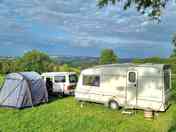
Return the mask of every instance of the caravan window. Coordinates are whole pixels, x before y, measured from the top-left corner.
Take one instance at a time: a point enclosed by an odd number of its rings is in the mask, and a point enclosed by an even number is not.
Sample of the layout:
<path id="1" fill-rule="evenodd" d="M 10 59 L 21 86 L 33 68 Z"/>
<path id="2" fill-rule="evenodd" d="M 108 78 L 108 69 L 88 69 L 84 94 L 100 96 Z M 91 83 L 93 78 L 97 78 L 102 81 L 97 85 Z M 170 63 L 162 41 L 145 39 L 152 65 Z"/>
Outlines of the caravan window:
<path id="1" fill-rule="evenodd" d="M 128 78 L 129 82 L 134 83 L 136 82 L 136 73 L 134 72 L 129 72 L 129 74 Z"/>
<path id="2" fill-rule="evenodd" d="M 84 75 L 83 78 L 83 85 L 90 86 L 95 86 L 99 87 L 100 85 L 100 76 L 94 75 Z"/>
<path id="3" fill-rule="evenodd" d="M 66 81 L 65 76 L 56 76 L 54 77 L 55 83 L 64 83 Z"/>

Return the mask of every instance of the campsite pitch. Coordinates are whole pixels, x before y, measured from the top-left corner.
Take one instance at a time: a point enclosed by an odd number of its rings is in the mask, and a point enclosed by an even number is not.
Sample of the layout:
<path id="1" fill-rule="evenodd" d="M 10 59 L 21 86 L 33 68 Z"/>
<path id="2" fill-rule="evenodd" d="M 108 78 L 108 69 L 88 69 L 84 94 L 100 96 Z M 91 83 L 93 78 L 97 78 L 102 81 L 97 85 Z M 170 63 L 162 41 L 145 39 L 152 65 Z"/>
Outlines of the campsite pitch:
<path id="1" fill-rule="evenodd" d="M 160 113 L 156 119 L 152 121 L 145 120 L 143 116 L 143 111 L 137 111 L 137 114 L 130 116 L 121 114 L 122 110 L 118 111 L 114 111 L 109 109 L 102 105 L 91 103 L 87 103 L 81 108 L 80 103 L 76 102 L 73 97 L 68 97 L 60 99 L 55 99 L 47 104 L 43 104 L 39 106 L 27 109 L 21 110 L 0 108 L 0 132 L 13 132 L 11 131 L 20 132 L 68 132 L 100 132 L 147 132 L 174 132 L 176 129 L 176 104 L 172 104 L 170 108 L 164 113 Z M 1 77 L 0 79 L 4 79 Z"/>
<path id="2" fill-rule="evenodd" d="M 0 108 L 0 132 L 13 132 L 11 131 L 20 132 L 26 132 L 30 131 L 35 132 L 81 132 L 127 132 L 166 132 L 173 129 L 176 124 L 176 104 L 172 105 L 166 113 L 159 113 L 159 116 L 155 120 L 151 121 L 145 120 L 143 116 L 143 111 L 138 111 L 136 115 L 128 116 L 130 115 L 122 115 L 121 112 L 122 110 L 118 111 L 114 111 L 107 108 L 102 105 L 91 103 L 85 103 L 81 109 L 80 103 L 76 102 L 73 97 L 65 97 L 67 98 L 55 99 L 47 104 L 43 104 L 39 106 L 27 109 L 20 110 Z"/>

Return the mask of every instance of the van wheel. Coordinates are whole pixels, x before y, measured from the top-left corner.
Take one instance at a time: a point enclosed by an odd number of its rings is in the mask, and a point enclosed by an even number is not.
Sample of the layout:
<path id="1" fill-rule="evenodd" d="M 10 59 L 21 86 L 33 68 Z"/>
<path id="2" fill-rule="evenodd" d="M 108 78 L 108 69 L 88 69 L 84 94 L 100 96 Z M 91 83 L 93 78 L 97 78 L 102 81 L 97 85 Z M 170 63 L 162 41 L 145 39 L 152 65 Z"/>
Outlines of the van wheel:
<path id="1" fill-rule="evenodd" d="M 117 102 L 113 100 L 109 102 L 109 108 L 113 109 L 114 110 L 120 109 L 119 108 L 119 106 Z"/>

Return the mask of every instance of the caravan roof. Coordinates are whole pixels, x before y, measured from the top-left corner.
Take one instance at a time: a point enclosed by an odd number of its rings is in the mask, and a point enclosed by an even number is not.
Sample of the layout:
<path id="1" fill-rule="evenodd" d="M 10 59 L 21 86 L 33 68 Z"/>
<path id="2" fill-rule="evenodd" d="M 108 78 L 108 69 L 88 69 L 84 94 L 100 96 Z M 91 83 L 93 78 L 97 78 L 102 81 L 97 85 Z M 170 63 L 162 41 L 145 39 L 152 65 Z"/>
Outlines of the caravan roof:
<path id="1" fill-rule="evenodd" d="M 101 65 L 93 67 L 94 68 L 99 68 L 114 67 L 147 67 L 160 68 L 158 69 L 165 67 L 163 66 L 167 66 L 169 65 L 161 64 L 155 64 L 151 63 L 139 64 L 128 63 L 124 63 L 122 64 L 115 64 Z"/>
<path id="2" fill-rule="evenodd" d="M 101 65 L 95 66 L 91 68 L 88 69 L 95 69 L 108 68 L 121 67 L 125 68 L 132 67 L 149 67 L 159 69 L 163 69 L 165 67 L 169 67 L 169 65 L 163 64 L 155 64 L 151 63 L 139 64 L 128 63 L 125 63 L 121 64 L 115 64 Z"/>
<path id="3" fill-rule="evenodd" d="M 141 68 L 153 68 L 157 70 L 164 70 L 162 69 L 170 67 L 169 65 L 161 64 L 154 64 L 150 63 L 140 64 L 126 63 L 122 63 L 124 64 L 113 64 L 103 65 L 95 66 L 91 68 L 86 69 L 81 72 L 84 74 L 98 74 L 100 71 L 105 70 L 109 70 L 107 69 L 112 70 L 115 68 L 117 69 L 118 68 L 119 73 L 120 71 L 122 72 L 123 70 L 140 67 Z"/>

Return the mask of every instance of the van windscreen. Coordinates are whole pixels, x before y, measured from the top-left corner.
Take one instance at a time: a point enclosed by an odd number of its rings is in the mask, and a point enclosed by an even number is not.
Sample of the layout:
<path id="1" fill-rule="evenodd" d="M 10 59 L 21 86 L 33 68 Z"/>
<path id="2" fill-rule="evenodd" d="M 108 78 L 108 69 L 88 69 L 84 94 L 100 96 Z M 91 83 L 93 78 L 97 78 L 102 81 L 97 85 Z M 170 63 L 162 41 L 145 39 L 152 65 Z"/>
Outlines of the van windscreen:
<path id="1" fill-rule="evenodd" d="M 54 77 L 55 83 L 64 83 L 66 81 L 65 76 L 56 76 Z"/>
<path id="2" fill-rule="evenodd" d="M 69 75 L 69 82 L 72 83 L 77 83 L 78 79 L 77 75 L 73 74 L 71 75 Z"/>

